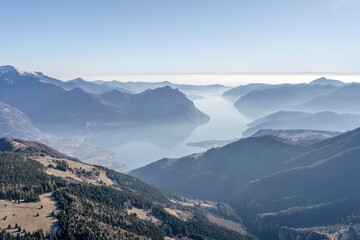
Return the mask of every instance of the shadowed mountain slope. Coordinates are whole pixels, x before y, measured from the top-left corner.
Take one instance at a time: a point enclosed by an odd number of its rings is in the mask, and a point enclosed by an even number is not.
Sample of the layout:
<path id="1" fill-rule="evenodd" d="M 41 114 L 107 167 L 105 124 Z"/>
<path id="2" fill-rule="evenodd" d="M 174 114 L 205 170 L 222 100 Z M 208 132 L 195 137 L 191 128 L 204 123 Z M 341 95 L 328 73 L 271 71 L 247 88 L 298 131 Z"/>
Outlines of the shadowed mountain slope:
<path id="1" fill-rule="evenodd" d="M 291 144 L 282 139 L 272 136 L 263 136 L 261 137 L 252 137 L 240 140 L 220 148 L 213 149 L 201 154 L 196 154 L 177 159 L 163 159 L 156 162 L 130 172 L 131 175 L 138 177 L 146 181 L 163 187 L 196 198 L 207 199 L 226 202 L 235 206 L 243 190 L 250 181 L 282 169 L 282 163 L 307 151 L 306 147 Z"/>
<path id="2" fill-rule="evenodd" d="M 327 111 L 315 113 L 311 113 L 291 111 L 280 111 L 256 120 L 248 124 L 249 128 L 242 133 L 244 137 L 250 136 L 262 129 L 284 130 L 287 129 L 311 129 L 315 130 L 336 131 L 344 132 L 355 128 L 360 127 L 360 115 L 354 114 L 338 114 L 334 112 L 329 112 Z"/>
<path id="3" fill-rule="evenodd" d="M 39 135 L 40 131 L 33 125 L 30 119 L 17 109 L 7 104 L 0 102 L 0 137 L 3 136 L 15 137 L 24 138 L 31 138 Z"/>
<path id="4" fill-rule="evenodd" d="M 360 113 L 360 108 L 358 104 L 360 100 L 360 84 L 356 83 L 347 85 L 332 92 L 327 94 L 308 101 L 302 104 L 300 107 L 314 111 L 322 110 L 339 112 L 340 113 Z"/>
<path id="5" fill-rule="evenodd" d="M 359 174 L 360 168 L 360 128 L 317 142 L 305 146 L 290 144 L 288 139 L 281 139 L 273 136 L 265 136 L 245 138 L 220 148 L 212 149 L 204 153 L 192 155 L 177 159 L 164 159 L 139 169 L 132 171 L 131 174 L 154 184 L 191 196 L 202 199 L 217 199 L 228 203 L 241 213 L 247 225 L 255 234 L 263 239 L 278 239 L 280 234 L 285 237 L 289 234 L 300 234 L 303 227 L 304 237 L 298 239 L 319 239 L 310 237 L 312 231 L 314 236 L 321 236 L 325 239 L 331 239 L 331 228 L 336 234 L 340 234 L 341 229 L 355 228 L 360 222 L 360 210 L 359 206 L 360 194 Z M 287 131 L 288 138 L 293 136 Z M 292 130 L 295 138 L 297 132 Z M 326 224 L 327 228 L 320 228 Z"/>
<path id="6" fill-rule="evenodd" d="M 286 85 L 274 88 L 267 88 L 263 90 L 256 90 L 248 93 L 235 102 L 234 106 L 242 113 L 248 116 L 253 117 L 258 117 L 266 115 L 277 111 L 284 110 L 290 110 L 295 109 L 298 105 L 322 95 L 328 94 L 336 89 L 336 87 L 329 85 L 324 86 L 320 85 L 297 84 L 295 85 Z"/>
<path id="7" fill-rule="evenodd" d="M 164 123 L 183 123 L 196 125 L 204 123 L 208 121 L 209 117 L 198 110 L 190 100 L 178 90 L 167 87 L 146 91 L 139 94 L 132 95 L 115 90 L 100 96 L 89 93 L 81 88 L 77 87 L 70 90 L 64 88 L 59 85 L 56 79 L 44 80 L 44 76 L 37 73 L 22 72 L 14 67 L 8 66 L 2 66 L 0 69 L 0 100 L 18 109 L 31 119 L 35 126 L 44 131 L 56 133 L 82 133 L 99 128 L 105 128 L 108 124 L 119 123 Z M 78 78 L 74 83 L 90 84 Z M 131 101 L 126 102 L 124 98 L 119 100 L 119 96 L 127 96 Z"/>

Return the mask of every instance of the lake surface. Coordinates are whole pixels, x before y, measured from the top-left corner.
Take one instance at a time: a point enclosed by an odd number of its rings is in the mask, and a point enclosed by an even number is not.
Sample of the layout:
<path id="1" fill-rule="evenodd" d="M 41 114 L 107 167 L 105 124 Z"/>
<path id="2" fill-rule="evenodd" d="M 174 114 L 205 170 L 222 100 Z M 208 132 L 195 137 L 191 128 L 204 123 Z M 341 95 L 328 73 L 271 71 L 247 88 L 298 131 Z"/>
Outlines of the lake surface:
<path id="1" fill-rule="evenodd" d="M 208 140 L 230 140 L 242 137 L 242 132 L 246 129 L 246 125 L 249 121 L 236 110 L 232 103 L 222 98 L 220 93 L 217 95 L 207 95 L 202 99 L 194 101 L 195 106 L 211 117 L 209 122 L 196 128 L 185 126 L 155 126 L 124 130 L 108 135 L 106 140 L 102 142 L 101 146 L 115 153 L 117 158 L 120 163 L 125 164 L 126 168 L 130 170 L 137 168 L 166 157 L 175 158 L 199 152 L 205 151 L 207 149 L 187 146 L 186 143 Z"/>

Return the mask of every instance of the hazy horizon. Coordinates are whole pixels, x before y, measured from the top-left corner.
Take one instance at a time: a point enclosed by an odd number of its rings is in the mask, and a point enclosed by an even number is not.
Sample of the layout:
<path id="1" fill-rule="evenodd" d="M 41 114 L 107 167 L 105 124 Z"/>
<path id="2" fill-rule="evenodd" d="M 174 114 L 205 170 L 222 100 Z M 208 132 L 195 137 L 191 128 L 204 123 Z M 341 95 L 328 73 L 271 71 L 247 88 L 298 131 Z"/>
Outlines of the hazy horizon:
<path id="1" fill-rule="evenodd" d="M 332 75 L 320 74 L 316 75 L 288 74 L 290 75 L 282 74 L 278 75 L 274 74 L 250 74 L 252 75 L 240 74 L 233 75 L 227 74 L 210 74 L 206 75 L 196 74 L 195 75 L 189 74 L 183 74 L 159 75 L 153 74 L 155 75 L 123 75 L 111 76 L 107 75 L 103 76 L 83 76 L 82 78 L 89 81 L 94 81 L 98 80 L 109 81 L 115 80 L 123 82 L 132 81 L 155 82 L 168 81 L 173 83 L 184 84 L 201 85 L 220 84 L 231 87 L 244 84 L 257 83 L 267 83 L 271 84 L 286 83 L 308 83 L 316 79 L 323 77 L 342 81 L 347 83 L 356 82 L 360 82 L 360 75 Z"/>

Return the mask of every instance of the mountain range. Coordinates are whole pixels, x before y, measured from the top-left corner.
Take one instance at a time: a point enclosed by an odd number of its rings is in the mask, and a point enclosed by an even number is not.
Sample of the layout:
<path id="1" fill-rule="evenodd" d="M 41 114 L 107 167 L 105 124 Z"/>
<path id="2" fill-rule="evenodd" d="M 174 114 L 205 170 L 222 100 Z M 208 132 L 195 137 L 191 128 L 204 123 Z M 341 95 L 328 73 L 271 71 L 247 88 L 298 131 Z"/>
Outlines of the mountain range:
<path id="1" fill-rule="evenodd" d="M 80 79 L 68 82 L 64 82 L 47 76 L 38 72 L 23 72 L 11 66 L 2 66 L 0 69 L 0 101 L 12 106 L 16 108 L 28 117 L 36 127 L 45 132 L 59 133 L 70 132 L 75 133 L 89 130 L 89 126 L 93 127 L 100 126 L 112 123 L 141 123 L 148 122 L 165 123 L 163 122 L 172 123 L 177 122 L 198 125 L 208 121 L 209 117 L 198 110 L 190 100 L 178 90 L 167 87 L 152 90 L 148 90 L 138 94 L 133 95 L 128 92 L 120 92 L 118 87 L 115 89 L 94 83 L 90 83 Z M 120 104 L 118 99 L 121 93 L 132 97 Z M 110 97 L 112 90 L 115 95 L 116 101 L 111 101 Z M 102 93 L 102 96 L 94 94 L 95 93 Z M 106 93 L 107 89 L 111 91 Z"/>
<path id="2" fill-rule="evenodd" d="M 315 80 L 307 84 L 279 84 L 275 85 L 265 84 L 257 84 L 241 85 L 223 93 L 223 97 L 233 102 L 235 107 L 243 114 L 251 118 L 258 118 L 279 111 L 305 111 L 309 112 L 332 111 L 339 113 L 352 113 L 359 114 L 360 110 L 355 103 L 359 101 L 360 91 L 359 83 L 345 83 L 337 80 L 329 79 L 323 77 Z"/>
<path id="3" fill-rule="evenodd" d="M 148 89 L 152 89 L 159 88 L 167 86 L 178 89 L 187 95 L 195 95 L 199 93 L 206 93 L 223 92 L 230 89 L 230 87 L 218 84 L 208 85 L 198 85 L 180 84 L 176 84 L 168 81 L 156 82 L 118 82 L 120 81 L 96 81 L 94 82 L 99 84 L 107 86 L 111 88 L 118 88 L 125 89 L 132 92 L 137 93 L 143 92 Z"/>
<path id="4" fill-rule="evenodd" d="M 183 93 L 176 89 L 167 86 L 151 90 L 149 89 L 137 94 L 129 94 L 114 90 L 102 94 L 101 97 L 104 101 L 114 106 L 124 113 L 124 118 L 134 122 L 134 119 L 140 119 L 137 120 L 149 123 L 153 122 L 162 123 L 190 122 L 198 124 L 202 124 L 208 121 L 209 119 L 206 115 L 201 112 L 194 106 L 193 102 L 186 98 Z"/>
<path id="5" fill-rule="evenodd" d="M 303 103 L 322 95 L 328 94 L 336 89 L 336 87 L 329 85 L 318 85 L 298 84 L 293 85 L 286 85 L 278 87 L 267 88 L 262 90 L 255 90 L 248 93 L 235 102 L 234 105 L 240 112 L 248 116 L 253 117 L 263 116 L 267 114 L 282 110 L 290 110 Z"/>
<path id="6" fill-rule="evenodd" d="M 254 234 L 262 239 L 292 239 L 321 239 L 311 237 L 320 236 L 324 239 L 331 239 L 331 234 L 340 234 L 341 229 L 359 234 L 356 227 L 360 222 L 360 209 L 358 204 L 360 193 L 360 188 L 358 176 L 360 153 L 360 128 L 320 141 L 305 145 L 291 142 L 286 139 L 268 135 L 241 139 L 223 147 L 211 149 L 205 152 L 176 159 L 163 159 L 131 172 L 130 174 L 153 184 L 196 198 L 225 202 L 237 210 L 243 218 L 246 224 Z"/>

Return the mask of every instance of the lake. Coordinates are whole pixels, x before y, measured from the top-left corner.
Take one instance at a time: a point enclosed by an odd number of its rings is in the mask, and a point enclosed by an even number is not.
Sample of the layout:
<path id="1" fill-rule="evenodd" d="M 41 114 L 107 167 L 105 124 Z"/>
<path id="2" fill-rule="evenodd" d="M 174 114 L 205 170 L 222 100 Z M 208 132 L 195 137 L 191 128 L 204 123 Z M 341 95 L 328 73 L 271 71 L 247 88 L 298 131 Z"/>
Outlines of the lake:
<path id="1" fill-rule="evenodd" d="M 194 103 L 198 109 L 210 116 L 209 122 L 196 128 L 187 126 L 175 125 L 177 126 L 153 126 L 139 127 L 135 129 L 124 129 L 106 135 L 106 139 L 101 139 L 100 143 L 102 147 L 115 153 L 118 161 L 126 166 L 127 170 L 138 168 L 165 157 L 175 158 L 199 152 L 205 151 L 207 149 L 196 147 L 191 147 L 186 145 L 187 143 L 208 140 L 229 140 L 242 137 L 242 132 L 246 129 L 246 125 L 249 121 L 236 110 L 232 103 L 222 98 L 220 93 L 213 95 L 205 95 L 203 99 L 195 100 Z"/>

